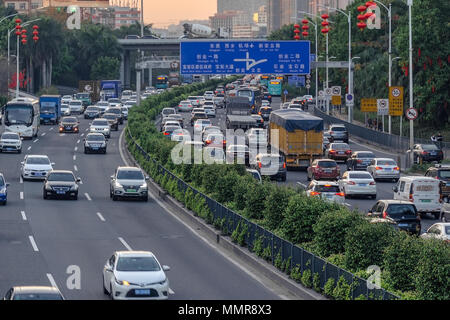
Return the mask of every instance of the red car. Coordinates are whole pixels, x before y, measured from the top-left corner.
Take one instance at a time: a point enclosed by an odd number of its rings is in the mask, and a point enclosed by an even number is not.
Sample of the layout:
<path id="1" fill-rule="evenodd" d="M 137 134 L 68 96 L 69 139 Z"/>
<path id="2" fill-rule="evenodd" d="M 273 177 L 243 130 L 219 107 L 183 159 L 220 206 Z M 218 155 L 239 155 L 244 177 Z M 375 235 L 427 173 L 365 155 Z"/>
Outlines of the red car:
<path id="1" fill-rule="evenodd" d="M 328 148 L 325 152 L 325 153 L 329 159 L 332 159 L 338 161 L 338 160 L 346 162 L 351 156 L 352 155 L 352 151 L 347 143 L 330 143 Z"/>
<path id="2" fill-rule="evenodd" d="M 313 180 L 318 180 L 322 179 L 331 180 L 337 180 L 340 176 L 340 168 L 334 160 L 326 159 L 318 159 L 314 160 L 310 167 L 307 168 L 307 177 L 308 181 Z"/>

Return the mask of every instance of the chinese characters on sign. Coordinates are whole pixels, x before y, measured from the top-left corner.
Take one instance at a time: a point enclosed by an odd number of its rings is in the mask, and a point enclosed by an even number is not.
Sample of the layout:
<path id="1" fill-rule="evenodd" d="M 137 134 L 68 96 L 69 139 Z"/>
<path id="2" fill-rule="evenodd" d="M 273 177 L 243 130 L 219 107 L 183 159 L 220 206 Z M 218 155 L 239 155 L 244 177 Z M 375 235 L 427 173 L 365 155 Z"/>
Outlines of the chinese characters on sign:
<path id="1" fill-rule="evenodd" d="M 180 72 L 183 74 L 258 74 L 262 73 L 267 74 L 306 74 L 310 73 L 310 41 L 190 41 L 182 41 L 180 45 Z"/>
<path id="2" fill-rule="evenodd" d="M 394 116 L 402 116 L 403 114 L 403 104 L 404 88 L 402 87 L 390 87 L 389 90 L 389 115 Z"/>
<path id="3" fill-rule="evenodd" d="M 377 99 L 373 98 L 362 98 L 361 101 L 361 112 L 377 112 Z"/>

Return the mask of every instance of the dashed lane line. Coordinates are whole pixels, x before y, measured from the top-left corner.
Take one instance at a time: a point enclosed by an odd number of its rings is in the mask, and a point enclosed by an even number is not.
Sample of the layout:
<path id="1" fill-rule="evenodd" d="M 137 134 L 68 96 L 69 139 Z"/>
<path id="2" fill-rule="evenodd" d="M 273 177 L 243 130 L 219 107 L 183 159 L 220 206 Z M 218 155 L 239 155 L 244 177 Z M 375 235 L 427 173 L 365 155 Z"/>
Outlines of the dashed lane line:
<path id="1" fill-rule="evenodd" d="M 85 195 L 88 201 L 92 201 L 92 200 L 88 193 L 83 194 Z"/>
<path id="2" fill-rule="evenodd" d="M 29 239 L 34 251 L 36 252 L 40 251 L 39 250 L 33 236 L 32 237 L 30 234 Z"/>
<path id="3" fill-rule="evenodd" d="M 23 200 L 24 198 L 24 194 L 21 190 L 20 195 L 20 199 Z"/>
<path id="4" fill-rule="evenodd" d="M 96 213 L 100 220 L 104 222 L 107 221 L 105 219 L 100 212 L 98 212 Z"/>
<path id="5" fill-rule="evenodd" d="M 39 138 L 38 138 L 34 140 L 33 143 L 35 143 L 39 141 Z"/>
<path id="6" fill-rule="evenodd" d="M 45 132 L 41 134 L 41 136 L 45 136 L 46 134 L 46 132 Z"/>
<path id="7" fill-rule="evenodd" d="M 30 145 L 27 149 L 27 151 L 31 150 L 31 146 Z"/>
<path id="8" fill-rule="evenodd" d="M 119 241 L 123 244 L 128 251 L 132 251 L 132 249 L 126 242 L 123 238 L 119 237 L 118 236 Z"/>
<path id="9" fill-rule="evenodd" d="M 21 211 L 21 215 L 23 220 L 26 221 L 27 221 L 27 219 L 26 215 L 24 211 Z"/>
<path id="10" fill-rule="evenodd" d="M 74 165 L 74 170 L 77 171 L 78 171 L 78 169 L 76 165 Z"/>

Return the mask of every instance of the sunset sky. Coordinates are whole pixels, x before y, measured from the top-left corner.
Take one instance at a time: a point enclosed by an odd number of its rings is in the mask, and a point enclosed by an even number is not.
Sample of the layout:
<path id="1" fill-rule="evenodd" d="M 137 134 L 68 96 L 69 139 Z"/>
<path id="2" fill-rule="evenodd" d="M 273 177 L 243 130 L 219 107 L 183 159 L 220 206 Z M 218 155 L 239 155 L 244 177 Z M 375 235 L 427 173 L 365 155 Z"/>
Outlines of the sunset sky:
<path id="1" fill-rule="evenodd" d="M 199 19 L 207 19 L 217 12 L 217 0 L 144 0 L 144 15 L 145 23 L 153 23 L 153 26 L 157 28 L 164 28 L 171 24 L 176 24 L 181 20 L 190 19 L 188 20 Z"/>

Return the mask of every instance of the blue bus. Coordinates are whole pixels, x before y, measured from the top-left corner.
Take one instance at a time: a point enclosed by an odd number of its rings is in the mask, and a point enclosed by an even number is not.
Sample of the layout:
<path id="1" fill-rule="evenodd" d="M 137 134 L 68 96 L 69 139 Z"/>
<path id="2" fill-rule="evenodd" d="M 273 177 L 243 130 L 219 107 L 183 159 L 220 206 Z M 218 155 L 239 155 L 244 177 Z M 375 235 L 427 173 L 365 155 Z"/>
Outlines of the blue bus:
<path id="1" fill-rule="evenodd" d="M 273 79 L 269 81 L 268 87 L 268 91 L 270 95 L 275 96 L 281 96 L 282 90 L 282 82 L 281 80 Z"/>
<path id="2" fill-rule="evenodd" d="M 159 75 L 156 80 L 156 85 L 154 86 L 158 89 L 167 89 L 168 87 L 168 76 L 166 75 Z"/>
<path id="3" fill-rule="evenodd" d="M 252 87 L 248 87 L 244 88 L 241 88 L 236 91 L 236 96 L 241 97 L 247 97 L 249 100 L 250 106 L 252 110 L 252 113 L 256 113 L 259 109 L 261 106 L 262 100 L 262 96 L 261 92 L 258 88 Z"/>

